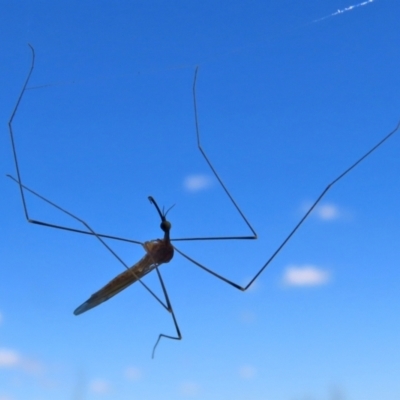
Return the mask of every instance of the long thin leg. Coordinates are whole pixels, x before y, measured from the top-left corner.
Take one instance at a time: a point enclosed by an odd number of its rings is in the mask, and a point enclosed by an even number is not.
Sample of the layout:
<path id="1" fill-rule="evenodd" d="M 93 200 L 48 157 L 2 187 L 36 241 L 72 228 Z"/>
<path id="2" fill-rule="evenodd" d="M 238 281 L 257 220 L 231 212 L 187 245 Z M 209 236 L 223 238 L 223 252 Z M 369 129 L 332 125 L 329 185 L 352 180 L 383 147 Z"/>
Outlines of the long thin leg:
<path id="1" fill-rule="evenodd" d="M 116 240 L 123 241 L 136 244 L 142 244 L 142 242 L 130 239 L 122 238 L 110 235 L 96 233 L 92 230 L 87 231 L 48 223 L 42 221 L 34 220 L 28 217 L 27 220 L 30 223 L 53 228 L 90 235 L 94 235 L 98 237 Z M 52 206 L 63 212 L 87 226 L 82 220 L 71 213 L 64 209 L 59 206 L 33 190 L 24 185 L 19 183 L 17 179 L 12 176 L 7 174 L 6 176 L 11 179 L 21 187 Z"/>
<path id="2" fill-rule="evenodd" d="M 31 65 L 28 74 L 17 101 L 8 123 L 11 141 L 16 170 L 17 174 L 17 178 L 18 182 L 21 182 L 21 177 L 19 167 L 14 140 L 12 124 L 14 118 L 18 109 L 20 103 L 25 92 L 34 68 L 35 60 L 35 52 L 33 47 L 29 44 L 28 44 L 31 50 L 32 54 Z M 24 192 L 22 186 L 20 186 L 20 192 L 24 211 L 26 219 L 29 221 L 29 218 L 25 200 Z"/>
<path id="3" fill-rule="evenodd" d="M 259 276 L 268 266 L 296 232 L 311 213 L 320 201 L 331 188 L 335 184 L 352 170 L 365 159 L 380 146 L 399 130 L 400 126 L 400 120 L 395 128 L 367 152 L 331 182 L 322 192 L 310 208 L 300 220 L 294 228 L 275 251 L 261 268 L 250 281 L 247 285 L 243 286 L 239 285 L 228 279 L 211 270 L 187 255 L 175 247 L 175 250 L 188 260 L 191 262 L 219 279 L 242 291 L 246 291 L 254 282 Z"/>
<path id="4" fill-rule="evenodd" d="M 197 81 L 198 67 L 196 67 L 193 84 L 193 98 L 194 104 L 195 126 L 196 130 L 197 146 L 200 152 L 224 191 L 233 205 L 236 209 L 252 233 L 252 236 L 234 236 L 214 237 L 180 238 L 175 238 L 171 240 L 175 241 L 188 241 L 211 240 L 238 240 L 257 239 L 257 234 L 248 220 L 230 193 L 225 185 L 203 149 L 201 144 L 198 117 L 197 106 L 196 85 Z"/>
<path id="5" fill-rule="evenodd" d="M 160 281 L 165 298 L 166 303 L 167 305 L 167 309 L 171 314 L 175 327 L 177 335 L 178 336 L 172 336 L 164 334 L 159 334 L 158 338 L 153 348 L 152 354 L 152 358 L 154 358 L 155 351 L 158 344 L 163 337 L 168 339 L 177 340 L 181 340 L 182 336 L 177 322 L 176 317 L 174 312 L 164 283 L 160 272 L 158 267 L 156 267 L 156 271 Z"/>
<path id="6" fill-rule="evenodd" d="M 257 239 L 257 234 L 248 221 L 221 179 L 201 146 L 198 119 L 196 95 L 196 85 L 198 69 L 196 67 L 193 85 L 193 93 L 195 120 L 197 143 L 199 150 L 216 178 L 219 182 L 230 200 L 254 235 L 248 236 L 236 236 L 214 237 L 188 238 L 180 238 L 170 239 L 173 241 L 186 241 L 209 240 L 230 240 Z M 111 239 L 133 243 L 141 243 L 134 240 L 112 235 L 97 233 L 96 234 L 89 230 L 81 230 L 36 220 L 30 218 L 25 198 L 24 189 L 30 191 L 31 193 L 64 212 L 66 211 L 62 209 L 36 192 L 20 184 L 20 191 L 23 208 L 26 220 L 30 223 L 73 232 Z M 18 183 L 22 183 L 15 143 L 12 125 L 13 121 L 22 99 L 27 89 L 35 64 L 35 52 L 33 47 L 29 44 L 32 54 L 31 65 L 28 74 L 8 123 L 14 159 L 17 175 L 16 179 L 9 175 L 6 175 Z"/>
<path id="7" fill-rule="evenodd" d="M 100 234 L 95 233 L 94 231 L 88 228 L 88 230 L 82 230 L 66 227 L 32 219 L 29 216 L 28 210 L 25 197 L 24 189 L 30 192 L 44 201 L 82 223 L 87 227 L 89 226 L 85 222 L 37 193 L 23 185 L 22 182 L 14 137 L 13 128 L 12 126 L 14 118 L 19 107 L 21 101 L 27 89 L 27 86 L 30 80 L 35 64 L 35 52 L 33 47 L 28 43 L 32 54 L 31 65 L 24 83 L 8 123 L 11 142 L 13 154 L 17 177 L 16 179 L 9 175 L 6 175 L 15 181 L 19 186 L 22 203 L 25 217 L 28 222 L 31 223 L 54 228 L 85 234 L 96 236 L 101 242 L 100 237 L 128 242 L 132 243 L 141 244 L 141 242 L 135 240 L 118 237 L 110 235 Z M 103 243 L 106 247 L 108 246 Z M 117 256 L 113 253 L 117 258 Z"/>

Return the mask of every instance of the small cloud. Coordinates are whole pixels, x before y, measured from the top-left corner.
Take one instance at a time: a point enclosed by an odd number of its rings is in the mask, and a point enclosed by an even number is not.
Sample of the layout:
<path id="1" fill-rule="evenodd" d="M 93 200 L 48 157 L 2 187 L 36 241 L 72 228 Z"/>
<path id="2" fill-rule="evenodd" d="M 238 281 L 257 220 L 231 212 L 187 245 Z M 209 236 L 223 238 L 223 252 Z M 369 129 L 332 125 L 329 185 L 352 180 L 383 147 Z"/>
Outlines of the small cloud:
<path id="1" fill-rule="evenodd" d="M 341 217 L 342 217 L 342 213 L 338 206 L 334 204 L 330 203 L 326 203 L 324 204 L 320 204 L 316 206 L 312 212 L 312 215 L 323 221 L 329 221 L 337 219 Z M 307 212 L 313 204 L 311 202 L 307 202 L 302 206 L 302 210 L 303 212 Z"/>
<path id="2" fill-rule="evenodd" d="M 194 396 L 198 395 L 200 391 L 200 387 L 197 383 L 193 382 L 185 382 L 180 385 L 180 389 L 179 390 L 181 395 L 186 396 Z"/>
<path id="3" fill-rule="evenodd" d="M 316 267 L 311 265 L 305 265 L 303 266 L 291 266 L 287 267 L 283 277 L 283 282 L 285 286 L 318 286 L 326 284 L 330 281 L 331 277 L 330 272 Z"/>
<path id="4" fill-rule="evenodd" d="M 98 379 L 92 381 L 89 386 L 90 387 L 90 391 L 97 394 L 106 394 L 110 393 L 111 389 L 111 384 L 110 386 L 109 382 L 102 380 Z"/>
<path id="5" fill-rule="evenodd" d="M 20 356 L 16 351 L 9 349 L 2 348 L 1 350 L 0 348 L 0 368 L 7 368 L 18 367 L 21 363 L 22 360 Z"/>
<path id="6" fill-rule="evenodd" d="M 338 207 L 332 204 L 323 204 L 325 205 L 318 206 L 315 211 L 318 217 L 323 220 L 330 220 L 337 219 L 340 215 L 340 213 Z"/>
<path id="7" fill-rule="evenodd" d="M 128 380 L 133 381 L 137 381 L 141 379 L 142 375 L 142 374 L 139 368 L 133 367 L 128 367 L 125 371 L 125 376 Z"/>
<path id="8" fill-rule="evenodd" d="M 243 365 L 243 366 L 239 368 L 239 374 L 240 378 L 248 380 L 249 379 L 251 379 L 255 377 L 257 371 L 256 370 L 253 366 L 249 365 Z"/>
<path id="9" fill-rule="evenodd" d="M 43 372 L 44 368 L 42 364 L 36 360 L 23 357 L 16 351 L 12 349 L 0 348 L 0 368 L 17 368 L 29 374 L 37 375 Z"/>
<path id="10" fill-rule="evenodd" d="M 185 178 L 184 182 L 184 186 L 187 191 L 194 192 L 204 190 L 212 186 L 212 179 L 206 175 L 202 175 L 198 174 L 200 175 L 190 175 Z"/>

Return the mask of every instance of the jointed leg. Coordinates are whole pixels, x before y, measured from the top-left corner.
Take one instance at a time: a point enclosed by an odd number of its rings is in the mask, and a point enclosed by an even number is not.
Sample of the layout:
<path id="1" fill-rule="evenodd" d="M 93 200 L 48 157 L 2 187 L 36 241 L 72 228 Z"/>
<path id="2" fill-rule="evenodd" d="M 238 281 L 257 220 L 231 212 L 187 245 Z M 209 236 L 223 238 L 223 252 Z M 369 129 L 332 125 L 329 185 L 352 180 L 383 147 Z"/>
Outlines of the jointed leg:
<path id="1" fill-rule="evenodd" d="M 250 281 L 247 285 L 243 286 L 237 284 L 211 270 L 187 255 L 175 247 L 175 250 L 188 260 L 202 269 L 221 280 L 242 291 L 246 291 L 266 268 L 287 243 L 311 213 L 320 201 L 334 184 L 336 183 L 352 170 L 373 152 L 394 134 L 399 130 L 400 126 L 400 120 L 395 128 L 367 152 L 348 168 L 330 183 L 322 192 L 310 208 L 280 245 L 261 268 Z"/>
<path id="2" fill-rule="evenodd" d="M 175 327 L 177 335 L 178 336 L 172 336 L 164 334 L 159 334 L 158 338 L 153 348 L 152 357 L 153 359 L 154 357 L 155 351 L 158 344 L 162 337 L 169 339 L 176 340 L 181 340 L 182 336 L 176 319 L 175 314 L 171 305 L 167 291 L 160 272 L 159 271 L 158 267 L 156 267 L 156 271 L 160 281 L 165 298 L 165 299 L 167 306 L 167 310 L 171 313 L 172 317 Z"/>

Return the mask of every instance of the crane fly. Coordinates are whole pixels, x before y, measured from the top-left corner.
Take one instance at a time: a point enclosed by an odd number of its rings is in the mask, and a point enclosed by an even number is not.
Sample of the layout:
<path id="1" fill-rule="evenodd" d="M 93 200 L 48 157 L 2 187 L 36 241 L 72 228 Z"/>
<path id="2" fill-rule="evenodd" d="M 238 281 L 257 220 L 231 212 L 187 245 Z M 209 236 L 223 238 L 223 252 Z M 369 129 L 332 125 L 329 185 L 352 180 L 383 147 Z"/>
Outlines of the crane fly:
<path id="1" fill-rule="evenodd" d="M 28 222 L 39 225 L 93 236 L 127 269 L 108 283 L 74 311 L 75 316 L 81 314 L 109 299 L 133 283 L 138 282 L 171 314 L 176 333 L 176 336 L 160 333 L 153 348 L 152 357 L 161 338 L 181 340 L 182 336 L 164 283 L 158 267 L 164 263 L 168 263 L 176 252 L 193 264 L 215 277 L 241 291 L 246 291 L 267 267 L 292 237 L 312 212 L 321 200 L 331 188 L 399 130 L 400 123 L 368 151 L 360 157 L 327 185 L 311 206 L 278 247 L 250 280 L 247 285 L 242 286 L 217 273 L 184 253 L 170 242 L 175 241 L 240 240 L 248 240 L 257 239 L 257 234 L 228 190 L 201 145 L 198 118 L 196 95 L 196 85 L 198 69 L 196 66 L 193 83 L 193 93 L 195 128 L 198 149 L 216 179 L 229 200 L 251 232 L 251 235 L 245 236 L 204 237 L 184 238 L 170 238 L 171 223 L 166 219 L 168 211 L 161 211 L 153 197 L 149 196 L 149 200 L 153 204 L 161 218 L 161 228 L 164 233 L 164 238 L 148 241 L 143 243 L 132 239 L 95 232 L 85 221 L 26 186 L 22 182 L 17 156 L 12 124 L 17 111 L 28 84 L 34 68 L 35 58 L 35 52 L 33 47 L 29 44 L 31 51 L 31 65 L 26 79 L 10 117 L 8 124 L 17 178 L 7 175 L 18 184 L 25 217 Z M 32 219 L 29 216 L 25 196 L 25 190 L 82 224 L 86 229 L 78 229 Z M 145 253 L 144 257 L 130 268 L 103 239 L 117 240 L 143 246 Z M 165 300 L 160 299 L 141 279 L 153 270 L 157 273 Z"/>
<path id="2" fill-rule="evenodd" d="M 161 222 L 160 226 L 164 233 L 164 238 L 145 242 L 143 246 L 146 253 L 143 258 L 127 270 L 121 273 L 102 288 L 91 296 L 88 300 L 77 308 L 74 312 L 75 316 L 81 314 L 95 307 L 114 296 L 143 277 L 161 264 L 170 262 L 174 254 L 174 248 L 171 243 L 170 236 L 171 223 L 165 219 L 168 212 L 162 212 L 153 197 L 149 196 L 149 200 L 156 208 L 161 218 Z"/>

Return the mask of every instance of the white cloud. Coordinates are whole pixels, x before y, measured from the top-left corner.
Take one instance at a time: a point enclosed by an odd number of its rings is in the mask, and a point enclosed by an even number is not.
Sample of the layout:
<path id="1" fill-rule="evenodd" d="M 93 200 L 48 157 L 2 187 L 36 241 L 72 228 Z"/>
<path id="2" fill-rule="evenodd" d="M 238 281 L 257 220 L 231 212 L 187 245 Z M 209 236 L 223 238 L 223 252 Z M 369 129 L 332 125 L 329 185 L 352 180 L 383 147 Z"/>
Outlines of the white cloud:
<path id="1" fill-rule="evenodd" d="M 312 265 L 297 266 L 294 265 L 287 267 L 283 277 L 283 281 L 284 285 L 289 286 L 318 286 L 326 284 L 331 280 L 331 276 L 330 272 L 316 267 Z"/>
<path id="2" fill-rule="evenodd" d="M 343 216 L 342 212 L 337 205 L 330 203 L 324 203 L 317 205 L 312 212 L 312 215 L 317 218 L 324 221 L 329 221 L 337 219 Z M 308 211 L 312 205 L 312 203 L 310 202 L 306 202 L 302 207 L 302 212 L 304 213 Z"/>
<path id="3" fill-rule="evenodd" d="M 317 216 L 321 219 L 324 220 L 330 220 L 338 218 L 340 214 L 338 207 L 332 204 L 325 204 L 317 207 L 315 211 Z"/>
<path id="4" fill-rule="evenodd" d="M 200 391 L 200 387 L 197 383 L 193 382 L 183 382 L 180 386 L 180 394 L 184 396 L 194 396 L 198 395 Z"/>
<path id="5" fill-rule="evenodd" d="M 10 349 L 1 348 L 0 351 L 0 368 L 7 368 L 16 367 L 20 365 L 22 360 L 21 359 L 20 355 L 15 351 Z"/>
<path id="6" fill-rule="evenodd" d="M 90 391 L 97 394 L 106 394 L 110 393 L 111 389 L 111 385 L 107 381 L 99 379 L 97 379 L 90 382 L 89 388 L 90 386 Z"/>
<path id="7" fill-rule="evenodd" d="M 243 365 L 243 366 L 239 368 L 239 374 L 240 378 L 245 379 L 251 379 L 255 377 L 257 371 L 256 370 L 253 366 L 249 365 Z"/>
<path id="8" fill-rule="evenodd" d="M 0 348 L 0 368 L 18 368 L 30 374 L 38 374 L 43 372 L 44 368 L 42 364 L 38 361 L 21 356 L 18 352 L 12 349 Z"/>
<path id="9" fill-rule="evenodd" d="M 197 174 L 199 175 L 191 175 L 187 176 L 184 180 L 184 185 L 185 189 L 191 192 L 195 192 L 209 188 L 212 184 L 212 180 L 209 176 L 203 175 Z"/>
<path id="10" fill-rule="evenodd" d="M 125 377 L 129 380 L 133 381 L 137 381 L 141 379 L 142 378 L 142 374 L 139 368 L 135 367 L 128 367 L 125 371 Z"/>

